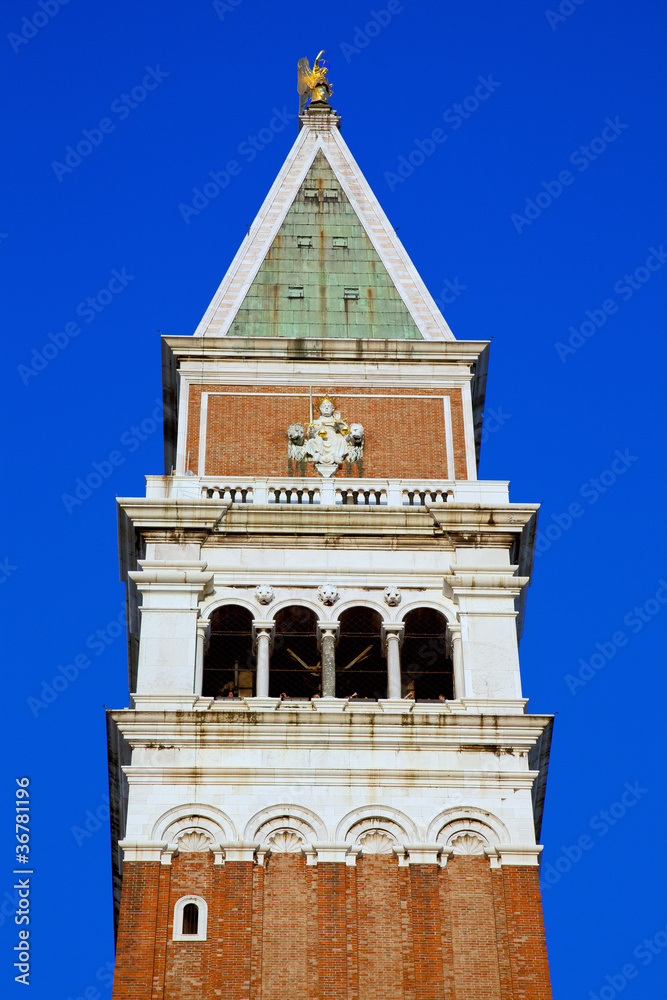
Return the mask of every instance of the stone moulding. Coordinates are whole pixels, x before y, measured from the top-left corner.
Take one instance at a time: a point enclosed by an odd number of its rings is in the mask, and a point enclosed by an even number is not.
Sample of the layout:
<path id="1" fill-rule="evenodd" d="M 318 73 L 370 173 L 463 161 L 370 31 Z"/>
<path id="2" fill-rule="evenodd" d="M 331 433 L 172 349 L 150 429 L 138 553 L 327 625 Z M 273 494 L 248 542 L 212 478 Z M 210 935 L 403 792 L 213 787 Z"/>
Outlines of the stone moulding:
<path id="1" fill-rule="evenodd" d="M 199 803 L 185 803 L 169 810 L 160 816 L 154 824 L 151 836 L 152 841 L 166 841 L 176 847 L 179 837 L 196 833 L 210 840 L 211 846 L 225 840 L 232 840 L 236 838 L 236 831 L 232 820 L 224 813 L 215 807 Z"/>

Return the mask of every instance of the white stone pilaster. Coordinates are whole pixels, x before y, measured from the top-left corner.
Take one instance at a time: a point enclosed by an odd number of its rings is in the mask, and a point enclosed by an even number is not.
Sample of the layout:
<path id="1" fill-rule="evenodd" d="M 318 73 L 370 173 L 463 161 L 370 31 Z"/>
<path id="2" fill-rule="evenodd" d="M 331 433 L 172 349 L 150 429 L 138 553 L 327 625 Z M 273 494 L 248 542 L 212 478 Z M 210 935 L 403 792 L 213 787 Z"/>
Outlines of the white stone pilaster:
<path id="1" fill-rule="evenodd" d="M 457 561 L 451 572 L 444 577 L 446 589 L 458 605 L 461 630 L 461 650 L 463 663 L 459 661 L 459 671 L 464 677 L 457 679 L 467 697 L 488 699 L 495 698 L 521 698 L 521 689 L 516 620 L 515 599 L 529 580 L 515 575 L 517 567 L 509 565 L 506 552 L 502 553 L 493 550 L 457 549 Z M 496 564 L 490 564 L 489 560 L 494 554 L 498 557 Z"/>
<path id="2" fill-rule="evenodd" d="M 192 697 L 195 685 L 195 668 L 197 652 L 197 631 L 198 605 L 212 586 L 213 572 L 204 572 L 207 564 L 203 562 L 144 561 L 138 562 L 142 569 L 128 574 L 143 597 L 138 671 L 136 692 L 140 695 L 180 695 Z"/>

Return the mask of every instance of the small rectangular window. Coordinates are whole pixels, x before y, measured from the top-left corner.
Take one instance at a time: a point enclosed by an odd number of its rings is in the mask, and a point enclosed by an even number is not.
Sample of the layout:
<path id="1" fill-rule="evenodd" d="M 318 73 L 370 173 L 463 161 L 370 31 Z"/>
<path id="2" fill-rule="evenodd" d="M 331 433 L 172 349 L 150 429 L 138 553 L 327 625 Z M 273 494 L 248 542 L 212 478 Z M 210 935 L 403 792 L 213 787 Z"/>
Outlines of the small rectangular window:
<path id="1" fill-rule="evenodd" d="M 304 191 L 304 198 L 308 200 L 319 200 L 319 192 L 317 188 L 305 188 Z"/>
<path id="2" fill-rule="evenodd" d="M 349 300 L 355 300 L 359 299 L 359 287 L 344 287 L 344 299 Z"/>
<path id="3" fill-rule="evenodd" d="M 297 242 L 298 246 L 304 248 L 312 248 L 312 237 L 308 236 L 297 236 Z"/>
<path id="4" fill-rule="evenodd" d="M 335 188 L 325 188 L 323 192 L 323 196 L 325 200 L 337 200 L 339 196 L 339 189 Z"/>
<path id="5" fill-rule="evenodd" d="M 304 290 L 303 286 L 290 286 L 288 290 L 288 297 L 295 299 L 300 299 L 304 298 Z"/>
<path id="6" fill-rule="evenodd" d="M 333 248 L 347 248 L 348 244 L 347 238 L 343 237 L 333 237 Z"/>

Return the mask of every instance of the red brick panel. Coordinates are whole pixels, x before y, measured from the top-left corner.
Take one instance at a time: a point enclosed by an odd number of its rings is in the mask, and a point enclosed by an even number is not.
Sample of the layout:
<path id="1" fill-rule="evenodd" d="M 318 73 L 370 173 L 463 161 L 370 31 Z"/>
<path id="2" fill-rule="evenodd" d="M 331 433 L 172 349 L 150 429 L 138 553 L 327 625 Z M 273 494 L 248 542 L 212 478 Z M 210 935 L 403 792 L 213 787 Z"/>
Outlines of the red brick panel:
<path id="1" fill-rule="evenodd" d="M 176 855 L 171 866 L 127 862 L 124 873 L 113 1000 L 358 1000 L 551 1000 L 537 868 L 509 866 L 493 871 L 484 857 L 451 857 L 445 869 L 432 865 L 398 866 L 393 856 L 360 856 L 356 868 L 332 862 L 309 867 L 301 855 L 273 855 L 265 869 L 245 861 L 216 866 L 210 853 Z M 207 941 L 172 941 L 173 915 L 177 899 L 190 894 L 202 896 L 208 903 Z"/>
<path id="2" fill-rule="evenodd" d="M 494 903 L 489 862 L 485 857 L 467 857 L 453 856 L 447 863 L 452 931 L 452 945 L 456 984 L 456 1000 L 501 1000 L 501 995 L 496 938 Z"/>
<path id="3" fill-rule="evenodd" d="M 495 913 L 497 954 L 502 1000 L 514 1000 L 513 978 L 512 973 L 503 879 L 503 872 L 501 868 L 491 869 L 491 878 Z"/>
<path id="4" fill-rule="evenodd" d="M 344 477 L 447 479 L 447 463 L 443 396 L 449 396 L 451 405 L 455 479 L 467 479 L 461 390 L 435 390 L 427 387 L 407 390 L 387 389 L 333 389 L 332 394 L 346 423 L 360 422 L 365 428 L 364 458 L 360 463 L 344 464 L 336 475 Z M 190 387 L 186 455 L 188 469 L 198 474 L 199 435 L 201 392 L 210 392 L 208 403 L 205 474 L 212 476 L 298 476 L 316 474 L 312 463 L 291 463 L 288 458 L 286 430 L 291 423 L 308 423 L 309 407 L 307 395 L 295 388 L 203 385 Z M 313 393 L 316 416 L 318 403 L 325 390 L 314 386 Z"/>
<path id="5" fill-rule="evenodd" d="M 395 857 L 391 855 L 369 855 L 358 859 L 357 868 L 350 871 L 357 871 L 357 891 L 359 995 L 362 1000 L 386 1000 L 390 997 L 403 997 L 403 951 L 400 915 L 401 911 L 401 900 L 399 884 L 399 871 Z"/>
<path id="6" fill-rule="evenodd" d="M 124 866 L 116 955 L 116 964 L 113 989 L 113 1000 L 152 1000 L 152 986 L 159 884 L 160 865 L 154 863 L 136 862 L 126 862 Z"/>
<path id="7" fill-rule="evenodd" d="M 210 919 L 216 884 L 220 877 L 220 866 L 214 866 L 212 856 L 207 852 L 200 854 L 175 855 L 172 862 L 169 900 L 161 915 L 166 925 L 167 957 L 164 978 L 164 994 L 160 990 L 156 977 L 153 1000 L 187 1000 L 206 992 L 212 985 L 215 962 L 215 943 L 209 928 L 206 941 L 173 941 L 173 920 L 175 905 L 180 898 L 189 895 L 201 896 L 207 903 Z M 166 865 L 164 871 L 170 871 Z"/>
<path id="8" fill-rule="evenodd" d="M 513 1000 L 552 1000 L 539 882 L 539 869 L 534 866 L 505 866 L 502 870 L 514 993 Z"/>
<path id="9" fill-rule="evenodd" d="M 447 868 L 440 870 L 439 887 L 441 955 L 442 963 L 443 1000 L 455 1000 L 456 996 L 455 987 L 454 961 L 452 937 L 451 903 L 450 899 L 449 878 Z"/>
<path id="10" fill-rule="evenodd" d="M 327 862 L 317 865 L 318 942 L 319 946 L 317 970 L 318 988 L 317 997 L 321 1000 L 346 1000 L 347 992 L 346 892 L 346 865 L 342 863 Z M 296 1000 L 298 994 L 293 994 L 291 1000 Z"/>
<path id="11" fill-rule="evenodd" d="M 307 996 L 309 978 L 308 955 L 308 911 L 310 895 L 310 870 L 301 854 L 276 854 L 270 858 L 264 884 L 262 950 L 262 991 L 260 995 L 271 1000 L 290 1000 Z"/>
<path id="12" fill-rule="evenodd" d="M 359 939 L 361 926 L 359 922 L 359 914 L 358 901 L 359 897 L 358 880 L 358 867 L 349 865 L 346 869 L 347 886 L 346 891 L 347 956 L 347 1000 L 359 1000 L 360 996 L 359 989 L 359 964 L 360 944 Z"/>
<path id="13" fill-rule="evenodd" d="M 250 1000 L 261 1000 L 262 992 L 263 940 L 264 918 L 264 887 L 265 869 L 263 865 L 256 865 L 253 869 L 252 919 Z M 223 982 L 224 968 L 220 968 L 216 973 L 215 982 L 219 983 Z"/>
<path id="14" fill-rule="evenodd" d="M 409 866 L 411 885 L 411 910 L 415 973 L 415 1000 L 442 1000 L 444 987 L 442 972 L 442 944 L 440 934 L 439 878 L 440 870 L 436 864 L 414 864 Z"/>
<path id="15" fill-rule="evenodd" d="M 161 866 L 158 878 L 158 897 L 157 918 L 155 924 L 155 941 L 153 975 L 153 991 L 152 996 L 157 1000 L 163 1000 L 165 992 L 167 949 L 173 925 L 170 919 L 173 909 L 170 905 L 171 879 L 172 871 L 171 866 Z M 175 872 L 178 876 L 178 867 Z"/>
<path id="16" fill-rule="evenodd" d="M 413 957 L 414 949 L 412 925 L 411 885 L 409 867 L 403 867 L 398 869 L 400 900 L 401 940 L 403 964 L 403 1000 L 415 1000 L 415 969 Z"/>
<path id="17" fill-rule="evenodd" d="M 222 935 L 224 966 L 222 983 L 215 984 L 218 988 L 223 987 L 221 995 L 227 1000 L 248 1000 L 250 991 L 252 915 L 253 862 L 228 862 L 223 866 L 225 889 L 224 900 L 224 915 L 222 925 Z"/>

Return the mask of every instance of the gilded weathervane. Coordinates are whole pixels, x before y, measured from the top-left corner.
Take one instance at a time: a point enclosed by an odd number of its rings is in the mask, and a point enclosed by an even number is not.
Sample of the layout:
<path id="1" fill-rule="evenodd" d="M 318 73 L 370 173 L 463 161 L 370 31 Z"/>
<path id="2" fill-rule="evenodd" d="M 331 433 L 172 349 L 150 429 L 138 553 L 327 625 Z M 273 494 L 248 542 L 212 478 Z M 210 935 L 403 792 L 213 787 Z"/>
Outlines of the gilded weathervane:
<path id="1" fill-rule="evenodd" d="M 326 104 L 334 90 L 327 78 L 329 63 L 321 58 L 325 54 L 323 49 L 315 59 L 312 71 L 306 56 L 298 60 L 298 92 L 300 96 L 300 114 L 312 103 L 321 103 Z"/>

